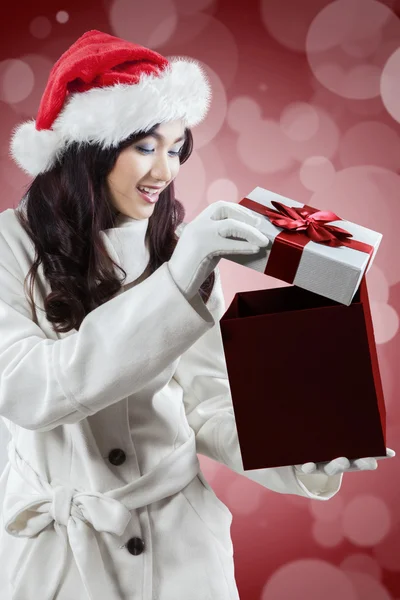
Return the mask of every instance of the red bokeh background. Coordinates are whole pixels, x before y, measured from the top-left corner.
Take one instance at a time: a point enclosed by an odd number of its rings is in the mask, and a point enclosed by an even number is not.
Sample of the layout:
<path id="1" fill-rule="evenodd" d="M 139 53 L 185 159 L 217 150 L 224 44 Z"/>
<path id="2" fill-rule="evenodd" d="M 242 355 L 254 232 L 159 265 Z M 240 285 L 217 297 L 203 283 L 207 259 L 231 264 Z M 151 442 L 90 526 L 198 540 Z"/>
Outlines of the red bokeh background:
<path id="1" fill-rule="evenodd" d="M 237 202 L 257 185 L 335 213 L 384 234 L 382 244 L 367 278 L 387 411 L 387 445 L 400 453 L 399 369 L 400 259 L 398 236 L 400 216 L 400 0 L 248 0 L 244 2 L 225 0 L 155 0 L 149 3 L 126 0 L 41 1 L 40 5 L 25 1 L 2 8 L 0 47 L 0 211 L 17 205 L 30 179 L 12 161 L 8 154 L 10 133 L 19 122 L 35 117 L 51 66 L 80 35 L 90 29 L 98 29 L 153 48 L 163 54 L 192 56 L 203 63 L 215 92 L 209 117 L 193 131 L 195 146 L 191 159 L 183 166 L 177 181 L 177 192 L 186 209 L 186 220 L 190 220 L 209 203 L 220 199 Z M 234 514 L 232 528 L 237 583 L 242 600 L 374 600 L 400 600 L 400 493 L 399 457 L 380 462 L 377 471 L 344 474 L 341 492 L 327 502 L 274 493 L 202 456 L 201 465 L 213 488 Z M 223 259 L 220 266 L 227 306 L 237 291 L 275 287 L 284 284 Z M 5 435 L 2 426 L 3 452 L 1 468 L 5 467 Z"/>

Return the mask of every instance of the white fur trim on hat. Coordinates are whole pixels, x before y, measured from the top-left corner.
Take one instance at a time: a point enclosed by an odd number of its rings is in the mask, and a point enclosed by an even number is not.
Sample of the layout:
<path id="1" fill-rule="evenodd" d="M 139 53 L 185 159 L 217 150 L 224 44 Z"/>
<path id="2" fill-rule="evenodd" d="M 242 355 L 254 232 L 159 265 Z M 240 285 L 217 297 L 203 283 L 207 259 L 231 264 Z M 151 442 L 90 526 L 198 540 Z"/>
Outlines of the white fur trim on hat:
<path id="1" fill-rule="evenodd" d="M 53 167 L 57 157 L 61 156 L 68 144 L 74 142 L 98 143 L 102 148 L 115 147 L 123 140 L 136 132 L 148 130 L 156 124 L 182 118 L 186 127 L 193 127 L 202 121 L 208 111 L 211 100 L 211 88 L 201 66 L 197 62 L 179 57 L 170 58 L 170 65 L 159 75 L 142 73 L 137 84 L 118 84 L 101 88 L 93 88 L 87 91 L 71 94 L 60 113 L 53 123 L 52 130 L 35 130 L 35 120 L 24 122 L 13 131 L 10 146 L 10 154 L 17 164 L 28 174 L 34 176 Z"/>

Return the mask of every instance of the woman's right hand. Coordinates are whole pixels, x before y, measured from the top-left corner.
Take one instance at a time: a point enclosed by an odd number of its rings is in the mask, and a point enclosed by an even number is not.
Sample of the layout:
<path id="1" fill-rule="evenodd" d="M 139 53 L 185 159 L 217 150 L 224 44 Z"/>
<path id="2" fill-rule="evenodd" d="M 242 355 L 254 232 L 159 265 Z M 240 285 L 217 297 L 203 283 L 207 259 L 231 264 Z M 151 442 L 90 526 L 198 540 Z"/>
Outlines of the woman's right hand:
<path id="1" fill-rule="evenodd" d="M 256 228 L 262 220 L 248 209 L 232 202 L 218 201 L 208 206 L 196 217 L 184 227 L 173 253 L 168 263 L 171 274 L 178 286 L 189 300 L 196 294 L 204 281 L 216 267 L 220 259 L 226 254 L 254 254 L 259 251 L 260 247 L 267 247 L 271 241 Z M 230 237 L 245 238 L 241 240 L 230 239 Z"/>

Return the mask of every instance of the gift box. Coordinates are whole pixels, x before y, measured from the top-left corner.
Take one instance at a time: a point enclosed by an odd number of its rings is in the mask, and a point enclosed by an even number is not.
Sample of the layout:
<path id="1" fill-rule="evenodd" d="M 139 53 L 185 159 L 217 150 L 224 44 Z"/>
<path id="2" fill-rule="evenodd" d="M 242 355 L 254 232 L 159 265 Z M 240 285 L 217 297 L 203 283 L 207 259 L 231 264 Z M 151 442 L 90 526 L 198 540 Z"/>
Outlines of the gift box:
<path id="1" fill-rule="evenodd" d="M 220 321 L 220 326 L 244 470 L 329 461 L 342 455 L 350 459 L 386 455 L 386 414 L 365 277 L 362 281 L 349 307 L 337 302 L 296 286 L 237 293 Z"/>
<path id="2" fill-rule="evenodd" d="M 261 248 L 257 254 L 247 255 L 224 255 L 224 258 L 238 263 L 266 274 L 349 306 L 363 276 L 370 268 L 382 238 L 382 234 L 348 221 L 343 220 L 333 212 L 320 210 L 261 188 L 257 187 L 238 203 L 263 218 L 259 229 L 273 242 L 266 248 Z"/>

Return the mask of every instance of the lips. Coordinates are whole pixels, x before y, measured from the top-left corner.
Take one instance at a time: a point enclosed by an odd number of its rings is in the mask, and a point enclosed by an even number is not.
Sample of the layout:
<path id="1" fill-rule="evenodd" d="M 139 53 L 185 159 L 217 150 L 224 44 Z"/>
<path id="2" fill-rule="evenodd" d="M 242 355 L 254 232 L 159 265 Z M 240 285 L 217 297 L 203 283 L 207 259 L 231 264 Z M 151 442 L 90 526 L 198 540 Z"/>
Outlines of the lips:
<path id="1" fill-rule="evenodd" d="M 158 191 L 157 194 L 150 196 L 147 194 L 143 192 L 138 188 L 136 188 L 140 195 L 149 203 L 154 204 L 158 200 L 161 190 Z"/>

